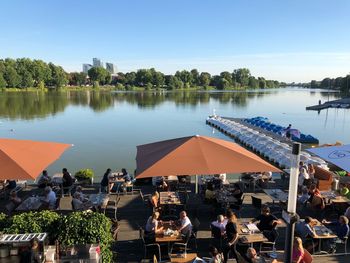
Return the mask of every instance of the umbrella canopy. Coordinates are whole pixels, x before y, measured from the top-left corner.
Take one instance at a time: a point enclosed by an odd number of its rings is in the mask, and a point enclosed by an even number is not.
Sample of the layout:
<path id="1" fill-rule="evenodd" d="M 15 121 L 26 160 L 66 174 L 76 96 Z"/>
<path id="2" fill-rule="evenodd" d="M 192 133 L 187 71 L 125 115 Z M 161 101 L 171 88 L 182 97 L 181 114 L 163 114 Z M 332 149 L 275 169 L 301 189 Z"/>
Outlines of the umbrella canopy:
<path id="1" fill-rule="evenodd" d="M 43 170 L 59 157 L 64 151 L 72 145 L 70 144 L 65 144 L 49 142 L 42 142 L 27 140 L 4 139 L 0 138 L 0 179 L 24 180 L 29 179 L 35 179 L 40 173 Z"/>
<path id="2" fill-rule="evenodd" d="M 236 144 L 235 143 L 219 139 L 196 135 L 192 136 L 158 142 L 137 146 L 137 155 L 136 159 L 137 163 L 137 178 L 142 178 L 158 176 L 177 175 L 217 174 L 222 173 L 262 172 L 267 171 L 280 172 L 279 169 L 271 165 L 256 155 Z"/>
<path id="3" fill-rule="evenodd" d="M 350 172 L 350 144 L 347 145 L 337 146 L 321 147 L 308 149 L 308 151 L 313 153 L 317 155 L 321 158 L 347 171 L 348 172 Z"/>

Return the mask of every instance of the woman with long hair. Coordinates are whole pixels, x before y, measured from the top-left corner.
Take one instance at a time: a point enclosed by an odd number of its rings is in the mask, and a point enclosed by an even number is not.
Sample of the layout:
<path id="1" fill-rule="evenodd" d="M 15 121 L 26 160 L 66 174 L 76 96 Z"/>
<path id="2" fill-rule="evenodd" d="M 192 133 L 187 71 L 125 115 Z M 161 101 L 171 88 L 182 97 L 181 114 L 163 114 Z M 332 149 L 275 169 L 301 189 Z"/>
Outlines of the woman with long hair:
<path id="1" fill-rule="evenodd" d="M 297 237 L 294 238 L 293 247 L 292 262 L 295 263 L 304 263 L 304 256 L 305 254 L 304 249 L 303 247 L 301 238 Z"/>
<path id="2" fill-rule="evenodd" d="M 237 260 L 237 257 L 235 251 L 235 245 L 238 239 L 237 224 L 237 218 L 235 214 L 231 211 L 228 211 L 226 217 L 227 215 L 227 220 L 228 220 L 225 228 L 226 232 L 226 245 L 223 252 L 224 254 L 224 262 L 227 262 L 229 255 L 230 251 Z"/>

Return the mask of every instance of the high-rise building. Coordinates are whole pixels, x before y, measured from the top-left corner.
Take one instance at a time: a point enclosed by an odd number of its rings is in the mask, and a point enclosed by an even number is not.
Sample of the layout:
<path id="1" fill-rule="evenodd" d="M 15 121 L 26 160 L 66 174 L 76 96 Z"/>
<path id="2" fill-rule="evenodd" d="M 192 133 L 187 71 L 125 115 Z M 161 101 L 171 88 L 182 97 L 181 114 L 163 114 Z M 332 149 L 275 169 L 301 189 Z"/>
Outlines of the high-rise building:
<path id="1" fill-rule="evenodd" d="M 115 64 L 106 62 L 106 69 L 110 74 L 114 74 L 117 73 L 117 68 Z"/>
<path id="2" fill-rule="evenodd" d="M 93 67 L 103 67 L 103 61 L 102 63 L 101 59 L 97 58 L 93 58 Z"/>
<path id="3" fill-rule="evenodd" d="M 90 64 L 83 64 L 83 72 L 87 74 L 88 72 L 88 70 L 92 68 L 92 65 Z"/>

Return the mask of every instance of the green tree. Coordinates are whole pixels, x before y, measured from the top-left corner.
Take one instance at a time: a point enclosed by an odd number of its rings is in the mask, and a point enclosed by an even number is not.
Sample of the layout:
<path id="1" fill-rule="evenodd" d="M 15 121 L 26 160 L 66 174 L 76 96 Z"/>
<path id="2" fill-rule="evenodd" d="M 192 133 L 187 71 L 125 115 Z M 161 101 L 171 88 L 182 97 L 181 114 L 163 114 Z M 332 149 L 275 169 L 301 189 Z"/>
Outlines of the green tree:
<path id="1" fill-rule="evenodd" d="M 227 79 L 222 77 L 219 80 L 219 82 L 217 86 L 217 89 L 222 90 L 223 90 L 227 89 L 231 87 L 231 85 Z"/>
<path id="2" fill-rule="evenodd" d="M 38 88 L 40 83 L 45 83 L 46 85 L 50 85 L 51 77 L 51 70 L 48 64 L 41 60 L 34 60 L 32 66 L 32 73 L 35 87 L 36 85 Z"/>
<path id="3" fill-rule="evenodd" d="M 258 79 L 259 83 L 259 88 L 264 89 L 266 88 L 266 82 L 264 78 L 263 77 L 259 77 Z"/>
<path id="4" fill-rule="evenodd" d="M 111 76 L 109 72 L 105 69 L 101 67 L 94 67 L 90 69 L 89 68 L 88 75 L 93 82 L 97 81 L 98 83 L 102 85 L 107 84 L 111 81 Z"/>
<path id="5" fill-rule="evenodd" d="M 0 71 L 0 89 L 5 88 L 6 88 L 7 84 L 5 79 L 4 78 L 2 73 Z"/>
<path id="6" fill-rule="evenodd" d="M 182 89 L 184 85 L 184 84 L 178 77 L 171 75 L 170 75 L 166 77 L 166 83 L 168 84 L 166 84 L 169 89 Z"/>
<path id="7" fill-rule="evenodd" d="M 80 86 L 85 85 L 87 76 L 87 74 L 83 72 L 72 72 L 70 73 L 69 74 L 69 84 L 75 86 Z"/>
<path id="8" fill-rule="evenodd" d="M 164 74 L 158 71 L 154 71 L 153 74 L 153 79 L 152 81 L 153 85 L 157 87 L 158 88 L 164 87 L 163 86 L 165 82 L 164 75 Z"/>
<path id="9" fill-rule="evenodd" d="M 189 71 L 185 70 L 180 71 L 182 72 L 178 71 L 175 74 L 175 76 L 178 78 L 184 83 L 184 86 L 187 82 L 190 86 L 191 85 L 193 80 L 192 75 Z"/>
<path id="10" fill-rule="evenodd" d="M 67 75 L 65 71 L 64 71 L 62 67 L 54 65 L 53 63 L 49 63 L 49 65 L 51 73 L 50 85 L 55 87 L 58 88 L 59 88 L 67 84 L 68 82 Z"/>
<path id="11" fill-rule="evenodd" d="M 23 88 L 33 87 L 34 82 L 32 76 L 29 71 L 25 71 L 22 73 L 21 86 Z"/>
<path id="12" fill-rule="evenodd" d="M 135 80 L 137 85 L 143 87 L 147 85 L 147 84 L 152 82 L 152 71 L 148 69 L 139 69 L 136 73 L 136 80 Z"/>
<path id="13" fill-rule="evenodd" d="M 251 76 L 249 69 L 245 68 L 241 68 L 233 71 L 232 76 L 232 77 L 240 86 L 244 87 L 248 86 L 249 81 L 249 77 Z"/>
<path id="14" fill-rule="evenodd" d="M 132 86 L 136 85 L 136 73 L 134 72 L 129 72 L 125 74 L 125 84 L 128 84 Z M 119 74 L 118 72 L 118 76 L 119 78 Z"/>
<path id="15" fill-rule="evenodd" d="M 248 84 L 249 88 L 253 88 L 254 89 L 259 88 L 259 81 L 253 76 L 249 77 L 249 79 Z"/>
<path id="16" fill-rule="evenodd" d="M 229 86 L 232 86 L 233 82 L 232 78 L 232 74 L 230 72 L 226 71 L 220 73 L 220 77 L 226 80 Z"/>
<path id="17" fill-rule="evenodd" d="M 20 76 L 17 73 L 14 67 L 12 66 L 7 66 L 5 72 L 4 77 L 6 82 L 9 88 L 10 87 L 15 88 L 20 86 L 21 80 Z"/>
<path id="18" fill-rule="evenodd" d="M 190 71 L 192 78 L 192 82 L 191 84 L 198 86 L 200 85 L 199 77 L 200 77 L 199 73 L 197 69 L 193 69 Z"/>
<path id="19" fill-rule="evenodd" d="M 206 72 L 202 72 L 199 77 L 199 85 L 204 87 L 208 87 L 210 85 L 211 77 L 210 73 Z"/>

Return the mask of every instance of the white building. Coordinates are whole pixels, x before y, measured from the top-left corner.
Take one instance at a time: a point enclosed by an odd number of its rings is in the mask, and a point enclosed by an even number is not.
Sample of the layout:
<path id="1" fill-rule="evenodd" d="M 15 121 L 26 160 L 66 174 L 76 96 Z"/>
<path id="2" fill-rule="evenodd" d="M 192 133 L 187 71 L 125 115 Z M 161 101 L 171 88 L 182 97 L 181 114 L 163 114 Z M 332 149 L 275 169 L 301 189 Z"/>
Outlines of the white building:
<path id="1" fill-rule="evenodd" d="M 114 74 L 117 73 L 117 68 L 115 64 L 106 62 L 106 69 L 110 74 Z"/>
<path id="2" fill-rule="evenodd" d="M 83 72 L 87 74 L 88 72 L 88 70 L 92 68 L 92 65 L 90 64 L 83 64 Z"/>
<path id="3" fill-rule="evenodd" d="M 104 66 L 102 61 L 100 60 L 102 59 L 97 58 L 93 58 L 93 67 L 103 67 Z"/>

